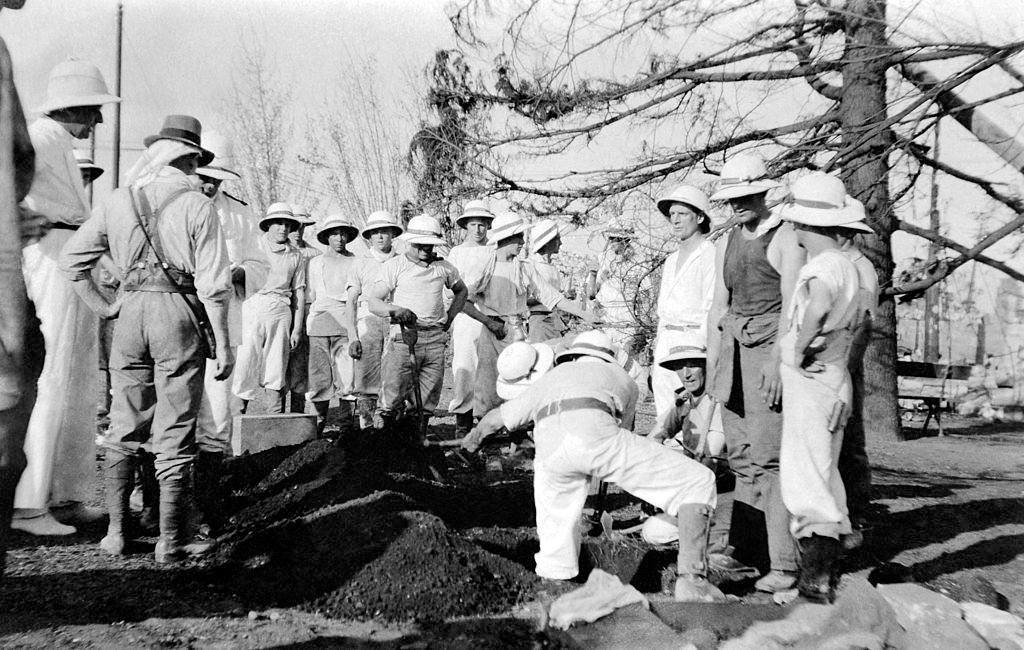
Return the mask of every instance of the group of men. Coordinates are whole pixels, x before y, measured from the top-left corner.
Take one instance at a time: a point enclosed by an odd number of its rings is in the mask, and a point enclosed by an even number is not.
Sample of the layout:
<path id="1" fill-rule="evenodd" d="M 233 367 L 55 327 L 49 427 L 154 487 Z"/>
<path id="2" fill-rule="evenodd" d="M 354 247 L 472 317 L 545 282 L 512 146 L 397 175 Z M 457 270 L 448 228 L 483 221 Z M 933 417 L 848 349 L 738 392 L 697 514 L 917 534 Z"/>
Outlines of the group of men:
<path id="1" fill-rule="evenodd" d="M 129 501 L 137 464 L 150 455 L 159 487 L 157 562 L 173 562 L 188 553 L 190 490 L 209 525 L 216 524 L 217 479 L 230 443 L 232 418 L 260 397 L 270 412 L 302 411 L 309 400 L 322 433 L 332 399 L 341 405 L 342 428 L 387 429 L 409 410 L 428 418 L 438 406 L 450 337 L 454 383 L 449 411 L 470 450 L 499 429 L 534 425 L 539 575 L 568 579 L 577 574 L 577 525 L 590 477 L 616 482 L 674 518 L 679 548 L 677 599 L 706 600 L 721 596 L 707 581 L 707 540 L 717 501 L 714 474 L 698 460 L 725 456 L 737 480 L 727 542 L 712 561 L 756 566 L 764 573 L 756 588 L 772 593 L 794 588 L 815 601 L 829 600 L 841 539 L 856 534 L 849 514 L 862 515 L 867 474 L 857 422 L 846 418 L 859 410 L 857 367 L 878 289 L 874 271 L 852 243 L 856 232 L 869 232 L 861 207 L 834 176 L 813 173 L 794 182 L 790 202 L 771 210 L 766 197 L 776 187 L 760 159 L 742 154 L 727 161 L 712 199 L 730 204 L 734 229 L 711 233 L 710 200 L 699 188 L 684 184 L 656 201 L 679 245 L 663 264 L 651 377 L 658 422 L 648 437 L 632 434 L 637 399 L 648 388 L 628 350 L 626 315 L 609 316 L 628 302 L 604 265 L 588 285 L 610 327 L 586 332 L 555 349 L 550 342 L 568 331 L 565 314 L 597 326 L 600 318 L 564 294 L 552 258 L 562 245 L 558 223 L 545 219 L 531 225 L 514 212 L 494 214 L 483 200 L 470 201 L 455 220 L 464 240 L 449 251 L 440 220 L 422 213 L 403 223 L 384 211 L 369 214 L 362 229 L 340 214 L 315 222 L 300 206 L 275 202 L 260 219 L 220 185 L 238 179 L 229 142 L 187 115 L 169 115 L 119 189 L 92 211 L 84 187 L 98 172 L 90 160 L 76 159 L 72 144 L 102 122 L 101 105 L 117 102 L 94 65 L 71 59 L 54 68 L 40 117 L 26 130 L 35 151 L 34 176 L 21 207 L 22 221 L 44 223 L 22 252 L 26 289 L 45 347 L 36 400 L 24 440 L 25 472 L 13 453 L 5 453 L 2 487 L 14 493 L 14 527 L 37 535 L 68 534 L 75 524 L 110 517 L 102 549 L 120 555 L 129 536 Z M 85 505 L 93 493 L 95 393 L 69 388 L 94 382 L 98 359 L 110 378 L 103 392 L 105 514 Z M 633 233 L 619 227 L 608 231 L 613 258 L 621 261 Z M 838 468 L 845 437 L 851 487 L 850 508 Z M 312 223 L 323 250 L 306 244 L 303 229 Z M 364 256 L 347 249 L 359 237 L 367 244 Z"/>

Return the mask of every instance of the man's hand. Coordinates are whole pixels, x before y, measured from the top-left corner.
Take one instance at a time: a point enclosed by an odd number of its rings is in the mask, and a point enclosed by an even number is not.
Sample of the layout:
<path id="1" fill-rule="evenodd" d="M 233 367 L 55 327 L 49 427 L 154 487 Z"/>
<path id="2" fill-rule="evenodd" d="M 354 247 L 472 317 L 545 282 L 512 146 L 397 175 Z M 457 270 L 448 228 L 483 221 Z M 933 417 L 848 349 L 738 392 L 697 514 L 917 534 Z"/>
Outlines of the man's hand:
<path id="1" fill-rule="evenodd" d="M 23 206 L 19 206 L 21 241 L 23 247 L 40 239 L 50 231 L 52 224 L 44 215 L 40 213 Z"/>
<path id="2" fill-rule="evenodd" d="M 289 341 L 290 341 L 290 347 L 293 351 L 299 346 L 302 337 L 302 333 L 298 329 L 294 329 L 291 333 Z"/>
<path id="3" fill-rule="evenodd" d="M 349 343 L 348 353 L 351 358 L 357 360 L 361 358 L 362 354 L 362 343 L 358 340 L 354 340 Z"/>
<path id="4" fill-rule="evenodd" d="M 485 325 L 490 332 L 499 340 L 503 340 L 506 335 L 506 328 L 503 321 L 492 319 L 488 319 L 485 323 Z"/>
<path id="5" fill-rule="evenodd" d="M 776 408 L 781 403 L 782 387 L 778 359 L 773 355 L 766 362 L 762 368 L 759 386 L 759 389 L 766 404 L 771 408 Z"/>
<path id="6" fill-rule="evenodd" d="M 218 340 L 216 347 L 216 357 L 215 361 L 216 367 L 215 380 L 220 381 L 226 380 L 231 374 L 234 367 L 234 357 L 232 348 L 222 341 Z"/>
<path id="7" fill-rule="evenodd" d="M 417 318 L 414 312 L 406 308 L 398 306 L 393 306 L 389 313 L 391 320 L 396 323 L 404 325 L 415 325 L 417 321 Z"/>
<path id="8" fill-rule="evenodd" d="M 647 437 L 654 441 L 661 443 L 668 437 L 663 427 L 660 426 L 655 428 L 648 432 Z"/>
<path id="9" fill-rule="evenodd" d="M 469 452 L 475 452 L 481 447 L 481 437 L 478 430 L 475 426 L 463 439 L 461 443 L 462 448 Z"/>

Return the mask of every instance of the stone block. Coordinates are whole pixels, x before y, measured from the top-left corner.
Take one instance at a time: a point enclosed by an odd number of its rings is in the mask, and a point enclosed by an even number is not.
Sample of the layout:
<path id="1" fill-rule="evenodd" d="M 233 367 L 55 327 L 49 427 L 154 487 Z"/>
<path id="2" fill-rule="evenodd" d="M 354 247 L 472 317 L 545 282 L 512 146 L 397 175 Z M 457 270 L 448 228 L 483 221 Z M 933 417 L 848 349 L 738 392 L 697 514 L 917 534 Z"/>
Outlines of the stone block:
<path id="1" fill-rule="evenodd" d="M 986 604 L 975 602 L 960 603 L 964 619 L 971 628 L 985 639 L 990 646 L 1004 648 L 1017 648 L 1024 650 L 1024 620 L 1008 612 L 1002 611 Z"/>
<path id="2" fill-rule="evenodd" d="M 909 629 L 914 623 L 940 619 L 960 619 L 960 605 L 949 598 L 916 584 L 904 584 L 878 584 L 877 589 L 891 606 L 895 612 L 898 621 L 905 629 Z"/>
<path id="3" fill-rule="evenodd" d="M 232 450 L 235 456 L 245 453 L 256 453 L 277 447 L 295 445 L 307 442 L 316 438 L 316 415 L 307 414 L 248 414 L 235 417 L 233 423 Z"/>

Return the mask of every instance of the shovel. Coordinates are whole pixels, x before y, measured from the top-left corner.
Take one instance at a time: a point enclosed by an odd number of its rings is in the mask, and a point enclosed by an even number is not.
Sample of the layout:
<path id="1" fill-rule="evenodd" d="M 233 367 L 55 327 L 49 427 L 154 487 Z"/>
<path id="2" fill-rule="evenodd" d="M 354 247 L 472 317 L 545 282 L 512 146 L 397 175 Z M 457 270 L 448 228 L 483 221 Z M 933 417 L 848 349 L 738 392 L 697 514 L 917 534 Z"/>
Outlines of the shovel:
<path id="1" fill-rule="evenodd" d="M 429 449 L 430 445 L 427 438 L 428 426 L 428 419 L 423 410 L 423 405 L 418 362 L 415 347 L 418 337 L 418 332 L 414 329 L 402 324 L 401 329 L 402 338 L 409 348 L 410 361 L 412 365 L 413 383 L 412 389 L 418 421 L 417 443 L 425 449 Z M 440 482 L 444 482 L 444 476 L 432 462 L 428 459 L 426 463 L 427 468 L 436 480 Z"/>

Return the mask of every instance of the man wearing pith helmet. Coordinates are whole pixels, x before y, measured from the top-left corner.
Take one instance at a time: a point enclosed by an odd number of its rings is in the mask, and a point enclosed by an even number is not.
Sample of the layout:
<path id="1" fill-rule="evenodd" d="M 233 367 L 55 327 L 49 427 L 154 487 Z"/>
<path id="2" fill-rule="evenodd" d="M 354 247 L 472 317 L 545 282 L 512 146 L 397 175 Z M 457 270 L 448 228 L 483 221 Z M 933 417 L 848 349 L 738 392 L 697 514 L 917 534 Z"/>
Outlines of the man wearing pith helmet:
<path id="1" fill-rule="evenodd" d="M 381 376 L 382 361 L 389 332 L 387 319 L 372 313 L 367 304 L 365 294 L 377 281 L 381 269 L 385 263 L 396 255 L 394 240 L 404 232 L 397 218 L 388 212 L 381 210 L 370 214 L 360 234 L 368 248 L 367 253 L 356 261 L 348 276 L 346 315 L 349 344 L 349 355 L 356 361 L 353 391 L 357 398 L 356 403 L 360 427 L 364 429 L 382 429 Z"/>
<path id="2" fill-rule="evenodd" d="M 46 355 L 43 372 L 38 381 L 38 395 L 25 440 L 26 468 L 17 487 L 13 527 L 33 534 L 64 535 L 76 532 L 74 526 L 58 523 L 50 513 L 50 506 L 66 506 L 53 512 L 69 524 L 94 522 L 101 513 L 85 506 L 94 491 L 95 461 L 94 392 L 68 388 L 87 385 L 94 380 L 97 364 L 97 318 L 75 294 L 71 283 L 59 272 L 58 259 L 63 246 L 90 216 L 90 205 L 74 153 L 74 140 L 88 138 L 95 126 L 103 121 L 101 106 L 121 100 L 110 93 L 98 68 L 87 61 L 70 59 L 56 65 L 49 76 L 45 101 L 35 110 L 42 115 L 28 127 L 35 154 L 35 177 L 23 204 L 28 208 L 47 217 L 52 228 L 45 236 L 23 248 L 23 271 L 29 299 L 33 302 L 45 341 Z"/>
<path id="3" fill-rule="evenodd" d="M 580 334 L 569 347 L 553 356 L 557 365 L 548 371 L 553 358 L 545 344 L 514 343 L 504 350 L 498 360 L 499 376 L 498 389 L 507 402 L 487 413 L 461 444 L 472 452 L 488 437 L 503 427 L 514 431 L 534 423 L 534 494 L 540 550 L 536 555 L 536 573 L 543 578 L 568 581 L 578 574 L 579 537 L 578 528 L 591 477 L 618 484 L 621 488 L 677 517 L 679 538 L 675 592 L 678 601 L 710 601 L 724 598 L 720 591 L 706 580 L 706 549 L 710 518 L 716 503 L 715 477 L 709 469 L 685 456 L 669 452 L 653 440 L 632 434 L 626 427 L 633 421 L 639 388 L 617 361 L 613 343 L 603 331 L 591 331 Z"/>
<path id="4" fill-rule="evenodd" d="M 673 409 L 676 391 L 680 388 L 679 378 L 675 372 L 663 366 L 662 362 L 673 348 L 685 344 L 706 347 L 708 332 L 707 323 L 716 285 L 715 262 L 715 246 L 705 238 L 710 229 L 709 202 L 704 192 L 694 186 L 683 184 L 657 198 L 657 208 L 670 224 L 676 248 L 664 261 L 657 303 L 658 326 L 654 349 L 654 364 L 650 370 L 657 417 L 661 419 Z"/>
<path id="5" fill-rule="evenodd" d="M 105 493 L 110 525 L 100 545 L 108 554 L 124 554 L 134 462 L 146 442 L 151 444 L 160 491 L 159 516 L 160 538 L 155 549 L 156 562 L 174 562 L 184 555 L 190 472 L 196 453 L 195 431 L 207 356 L 215 355 L 218 379 L 224 380 L 233 370 L 233 354 L 227 330 L 227 303 L 231 290 L 230 268 L 222 232 L 212 202 L 198 190 L 191 177 L 199 166 L 211 162 L 213 154 L 201 146 L 201 124 L 191 116 L 169 115 L 159 133 L 145 138 L 146 150 L 127 175 L 128 185 L 118 189 L 68 241 L 61 258 L 61 268 L 82 298 L 101 316 L 119 315 L 110 363 L 113 385 L 110 429 L 105 437 Z M 90 271 L 107 251 L 121 271 L 123 298 L 110 305 L 96 289 Z M 213 351 L 197 325 L 204 309 L 214 333 Z"/>
<path id="6" fill-rule="evenodd" d="M 709 393 L 724 405 L 723 416 L 730 466 L 737 476 L 730 535 L 735 560 L 767 572 L 755 585 L 758 590 L 772 592 L 789 589 L 796 585 L 797 553 L 789 528 L 789 514 L 782 500 L 779 479 L 779 456 L 782 428 L 779 337 L 787 327 L 787 309 L 797 274 L 806 257 L 791 225 L 783 223 L 777 211 L 769 209 L 766 195 L 779 184 L 770 179 L 763 160 L 752 154 L 738 154 L 724 164 L 713 200 L 727 202 L 737 227 L 716 242 L 716 288 L 709 320 L 709 329 L 720 334 L 708 337 Z"/>

